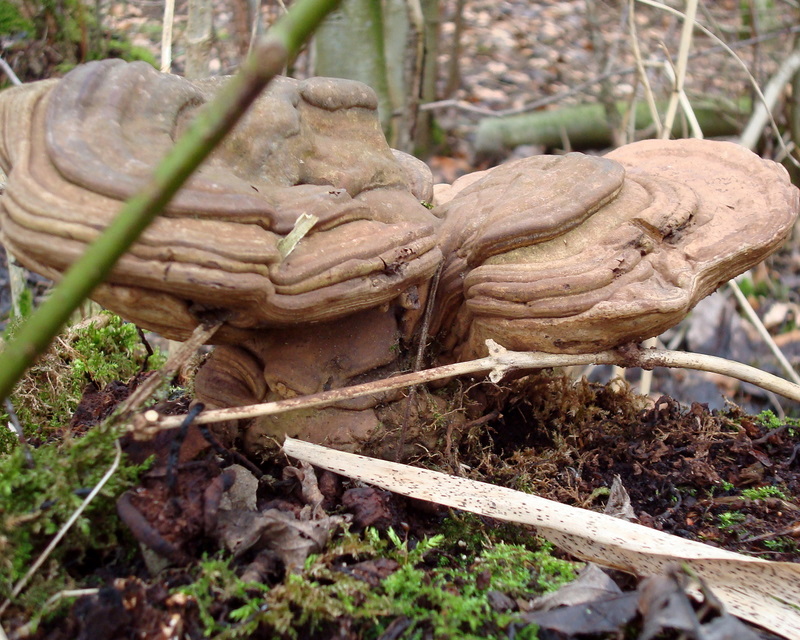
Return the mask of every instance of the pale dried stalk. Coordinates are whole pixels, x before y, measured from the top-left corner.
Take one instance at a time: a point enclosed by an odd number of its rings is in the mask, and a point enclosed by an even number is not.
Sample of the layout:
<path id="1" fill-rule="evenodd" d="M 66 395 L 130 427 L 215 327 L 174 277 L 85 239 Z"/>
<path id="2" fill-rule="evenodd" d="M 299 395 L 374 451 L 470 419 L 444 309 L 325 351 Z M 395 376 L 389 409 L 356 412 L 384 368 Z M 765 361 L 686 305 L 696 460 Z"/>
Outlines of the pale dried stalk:
<path id="1" fill-rule="evenodd" d="M 698 3 L 697 0 L 687 0 L 685 13 L 683 17 L 683 24 L 673 87 L 664 121 L 664 129 L 661 134 L 664 139 L 669 138 L 679 105 L 684 106 L 687 102 L 684 90 L 689 53 L 691 47 Z"/>
<path id="2" fill-rule="evenodd" d="M 641 376 L 639 384 L 639 393 L 645 396 L 649 396 L 651 392 L 653 379 L 653 374 L 652 370 L 643 370 Z M 658 337 L 653 337 L 644 341 L 642 346 L 647 349 L 656 347 L 658 343 Z"/>
<path id="3" fill-rule="evenodd" d="M 117 414 L 123 416 L 136 410 L 149 400 L 156 391 L 167 381 L 172 379 L 180 368 L 194 355 L 199 348 L 207 342 L 222 325 L 221 321 L 211 325 L 198 325 L 188 340 L 181 344 L 170 355 L 166 363 L 137 388 L 117 409 Z"/>
<path id="4" fill-rule="evenodd" d="M 557 546 L 582 559 L 640 575 L 660 574 L 672 563 L 686 564 L 702 578 L 732 613 L 790 638 L 797 638 L 800 627 L 800 565 L 786 562 L 774 562 L 746 556 L 675 536 L 608 515 L 570 506 L 507 488 L 433 471 L 333 450 L 287 437 L 282 448 L 287 455 L 321 468 L 407 496 L 502 520 L 533 525 L 541 535 Z"/>
<path id="5" fill-rule="evenodd" d="M 752 87 L 754 92 L 762 103 L 767 104 L 767 101 L 757 82 L 750 72 L 745 62 L 735 53 L 731 47 L 724 42 L 712 32 L 699 22 L 695 21 L 695 27 L 699 29 L 706 35 L 719 45 L 726 53 L 731 56 L 744 71 Z M 767 110 L 768 120 L 775 135 L 776 142 L 794 165 L 800 167 L 800 163 L 790 154 L 784 142 L 779 129 L 770 110 Z M 662 10 L 677 16 L 684 17 L 683 13 L 660 2 L 653 0 L 635 0 L 642 3 Z"/>
<path id="6" fill-rule="evenodd" d="M 175 0 L 165 0 L 164 14 L 163 19 L 161 46 L 161 56 L 160 71 L 167 73 L 171 71 L 172 38 L 174 15 Z"/>
<path id="7" fill-rule="evenodd" d="M 691 131 L 691 137 L 703 140 L 704 136 L 690 101 L 682 87 L 678 97 L 681 108 L 689 124 Z M 663 67 L 667 76 L 672 83 L 677 83 L 676 72 L 668 62 L 665 62 Z M 672 130 L 674 122 L 669 122 L 669 129 L 665 129 L 662 133 L 662 138 L 667 139 Z"/>
<path id="8" fill-rule="evenodd" d="M 600 364 L 647 368 L 661 366 L 703 370 L 718 373 L 746 381 L 800 403 L 800 386 L 750 366 L 713 356 L 658 349 L 640 349 L 636 347 L 590 354 L 575 355 L 509 351 L 492 340 L 488 340 L 489 356 L 480 359 L 438 367 L 414 373 L 407 373 L 387 379 L 290 399 L 253 405 L 208 411 L 200 414 L 195 420 L 198 425 L 278 414 L 293 410 L 327 406 L 341 401 L 462 375 L 489 372 L 489 380 L 496 383 L 511 371 Z M 180 426 L 186 416 L 162 416 L 152 410 L 136 416 L 131 427 L 138 437 L 150 437 L 159 431 Z"/>
<path id="9" fill-rule="evenodd" d="M 639 77 L 643 87 L 651 118 L 656 128 L 656 138 L 663 138 L 663 125 L 656 104 L 655 98 L 644 64 L 641 54 L 636 27 L 635 18 L 635 0 L 629 0 L 629 27 L 631 46 L 634 56 Z"/>
<path id="10" fill-rule="evenodd" d="M 0 68 L 5 74 L 9 80 L 11 84 L 17 86 L 22 84 L 9 64 L 0 56 Z"/>
<path id="11" fill-rule="evenodd" d="M 735 280 L 730 280 L 728 284 L 737 300 L 738 304 L 769 348 L 777 360 L 787 376 L 796 384 L 800 385 L 800 377 L 790 363 L 778 346 L 744 294 L 743 293 Z"/>

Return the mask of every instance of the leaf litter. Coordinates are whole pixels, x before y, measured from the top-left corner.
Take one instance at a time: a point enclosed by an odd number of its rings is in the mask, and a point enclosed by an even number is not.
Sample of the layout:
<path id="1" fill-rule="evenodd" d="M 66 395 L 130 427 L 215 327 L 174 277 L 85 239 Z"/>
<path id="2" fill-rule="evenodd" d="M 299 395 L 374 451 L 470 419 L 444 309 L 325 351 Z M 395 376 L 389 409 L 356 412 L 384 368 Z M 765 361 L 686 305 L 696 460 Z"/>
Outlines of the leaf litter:
<path id="1" fill-rule="evenodd" d="M 773 560 L 797 561 L 798 435 L 791 424 L 766 415 L 756 419 L 731 407 L 726 413 L 710 412 L 698 404 L 686 409 L 666 396 L 650 407 L 645 399 L 619 389 L 547 374 L 520 379 L 501 388 L 483 382 L 464 392 L 458 384 L 442 390 L 475 426 L 461 433 L 439 424 L 439 441 L 450 440 L 449 458 L 439 453 L 419 458 L 448 472 L 518 489 L 599 512 L 607 508 L 661 531 Z M 107 609 L 141 610 L 143 596 L 162 619 L 193 637 L 203 625 L 197 597 L 177 598 L 176 585 L 196 583 L 196 571 L 224 548 L 230 551 L 225 569 L 243 585 L 241 593 L 262 601 L 252 585 L 260 584 L 274 598 L 293 597 L 291 573 L 305 581 L 309 571 L 325 573 L 320 589 L 336 588 L 340 576 L 362 582 L 381 593 L 386 579 L 406 570 L 396 559 L 366 544 L 364 536 L 401 536 L 407 545 L 422 544 L 460 513 L 359 484 L 330 473 L 288 464 L 278 455 L 260 465 L 267 472 L 259 481 L 244 467 L 221 468 L 218 457 L 178 463 L 175 488 L 168 487 L 164 441 L 155 446 L 163 454 L 134 490 L 137 511 L 178 552 L 165 567 L 135 561 L 111 579 L 100 566 L 82 578 L 106 584 L 99 593 L 78 599 L 67 615 L 41 625 L 35 634 L 21 637 L 167 637 L 137 616 L 123 616 L 127 623 L 108 632 Z M 593 630 L 594 637 L 649 637 L 676 629 L 690 637 L 773 637 L 749 626 L 731 636 L 738 624 L 692 574 L 676 567 L 637 584 L 618 572 L 606 573 L 589 565 L 582 579 L 552 593 L 546 611 L 534 589 L 523 595 L 486 587 L 479 591 L 490 609 L 503 611 L 505 628 L 523 630 L 533 622 L 568 639 Z M 308 606 L 320 619 L 282 630 L 272 627 L 275 637 L 331 638 L 332 628 L 319 603 Z M 242 596 L 230 596 L 220 582 L 207 613 L 220 625 Z M 489 518 L 480 518 L 478 548 L 491 549 L 503 538 L 491 538 L 503 526 Z M 406 616 L 392 618 L 388 607 L 379 620 L 407 633 L 434 623 Z M 353 609 L 335 614 L 338 624 L 347 618 L 348 638 L 372 637 Z M 470 529 L 462 527 L 441 549 L 447 559 L 464 550 Z M 537 539 L 525 528 L 505 532 L 533 547 Z M 420 579 L 437 565 L 422 556 L 416 566 Z M 459 593 L 468 587 L 457 581 L 439 586 Z M 133 530 L 143 549 L 154 539 Z M 681 616 L 653 613 L 680 606 Z M 440 604 L 421 602 L 432 617 Z M 473 418 L 478 415 L 496 416 L 483 424 Z M 725 513 L 742 514 L 732 519 L 719 519 Z"/>

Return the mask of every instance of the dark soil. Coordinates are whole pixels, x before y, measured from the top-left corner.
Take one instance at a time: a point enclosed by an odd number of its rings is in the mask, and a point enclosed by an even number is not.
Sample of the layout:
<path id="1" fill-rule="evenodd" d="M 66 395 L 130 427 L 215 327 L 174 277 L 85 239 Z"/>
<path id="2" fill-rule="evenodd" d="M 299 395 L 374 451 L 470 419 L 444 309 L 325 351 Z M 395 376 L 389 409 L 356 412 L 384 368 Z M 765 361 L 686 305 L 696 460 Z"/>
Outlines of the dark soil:
<path id="1" fill-rule="evenodd" d="M 473 426 L 456 433 L 443 424 L 440 428 L 448 445 L 426 462 L 452 473 L 535 493 L 551 499 L 589 509 L 602 510 L 613 479 L 618 476 L 628 493 L 638 522 L 676 535 L 750 555 L 791 562 L 800 560 L 797 546 L 800 475 L 798 426 L 753 418 L 734 407 L 724 413 L 712 412 L 696 403 L 688 408 L 665 396 L 652 403 L 627 391 L 545 374 L 522 379 L 503 387 L 479 383 L 465 395 L 456 386 L 443 392 L 471 418 Z M 195 563 L 222 545 L 219 501 L 231 470 L 214 455 L 183 463 L 171 455 L 175 430 L 150 444 L 127 441 L 126 448 L 136 461 L 155 454 L 157 462 L 138 487 L 130 491 L 117 503 L 120 514 L 142 546 L 170 559 L 173 566 L 152 578 L 153 561 L 135 553 L 128 565 L 116 566 L 111 577 L 105 567 L 85 563 L 75 577 L 82 582 L 106 584 L 96 595 L 79 598 L 66 615 L 43 625 L 33 637 L 51 640 L 65 638 L 162 638 L 166 620 L 190 638 L 202 637 L 203 624 L 193 601 L 174 592 L 175 586 L 192 583 Z M 440 532 L 457 514 L 428 503 L 412 501 L 390 493 L 356 485 L 329 472 L 316 473 L 320 504 L 328 514 L 350 514 L 354 531 L 370 527 L 386 532 L 390 527 L 412 542 Z M 259 463 L 257 510 L 275 509 L 299 518 L 308 501 L 305 477 L 278 455 Z M 285 580 L 285 557 L 256 546 L 235 561 L 239 574 L 276 587 Z M 330 562 L 376 587 L 398 568 L 389 558 L 334 558 Z M 348 634 L 334 633 L 329 626 L 296 630 L 305 638 L 372 638 L 362 620 L 347 622 Z M 484 537 L 504 530 L 507 540 L 535 542 L 531 531 L 481 518 L 476 521 Z M 644 623 L 633 607 L 631 616 L 614 631 L 591 636 L 598 638 L 636 638 Z M 221 622 L 236 602 L 222 593 L 214 614 Z M 618 584 L 637 600 L 635 579 L 611 572 Z M 767 487 L 783 493 L 748 499 L 742 490 Z M 450 538 L 440 553 L 457 553 L 464 540 Z M 534 614 L 521 607 L 517 624 L 521 630 Z M 771 638 L 769 633 L 757 631 L 754 637 Z M 86 397 L 86 403 L 96 403 L 96 393 Z M 265 637 L 285 637 L 267 629 Z M 568 634 L 542 637 L 581 637 Z"/>

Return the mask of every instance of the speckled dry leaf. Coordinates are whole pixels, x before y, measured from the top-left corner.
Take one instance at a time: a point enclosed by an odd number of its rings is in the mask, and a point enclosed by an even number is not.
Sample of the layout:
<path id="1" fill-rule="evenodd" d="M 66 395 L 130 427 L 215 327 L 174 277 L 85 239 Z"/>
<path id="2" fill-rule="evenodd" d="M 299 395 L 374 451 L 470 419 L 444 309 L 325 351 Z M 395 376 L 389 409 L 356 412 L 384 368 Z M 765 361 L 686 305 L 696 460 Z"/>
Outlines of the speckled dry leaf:
<path id="1" fill-rule="evenodd" d="M 674 536 L 603 514 L 587 511 L 509 489 L 427 470 L 342 452 L 288 438 L 283 445 L 286 454 L 314 465 L 404 495 L 499 519 L 534 525 L 540 534 L 561 548 L 585 560 L 641 575 L 660 574 L 671 562 L 685 563 L 700 577 L 733 614 L 760 625 L 787 638 L 800 638 L 800 565 L 767 561 L 738 554 Z"/>

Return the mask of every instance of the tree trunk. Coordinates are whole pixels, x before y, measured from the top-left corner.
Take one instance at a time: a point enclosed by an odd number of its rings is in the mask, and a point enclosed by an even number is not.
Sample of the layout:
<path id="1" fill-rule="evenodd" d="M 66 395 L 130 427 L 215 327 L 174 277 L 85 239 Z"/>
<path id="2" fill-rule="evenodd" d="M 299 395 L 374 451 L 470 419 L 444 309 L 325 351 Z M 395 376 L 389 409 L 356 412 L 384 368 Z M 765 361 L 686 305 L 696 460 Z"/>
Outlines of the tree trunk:
<path id="1" fill-rule="evenodd" d="M 198 79 L 207 77 L 209 73 L 209 65 L 212 40 L 212 18 L 213 14 L 211 0 L 188 0 L 188 14 L 186 36 L 186 51 L 187 55 L 185 71 L 185 77 L 189 79 Z"/>
<path id="2" fill-rule="evenodd" d="M 505 151 L 521 145 L 540 145 L 546 148 L 597 149 L 612 146 L 612 132 L 603 105 L 596 103 L 563 108 L 556 110 L 534 112 L 500 118 L 485 118 L 478 123 L 474 148 L 479 156 L 489 157 L 499 155 Z M 735 134 L 741 127 L 734 119 L 737 115 L 741 118 L 750 112 L 750 102 L 747 98 L 734 106 L 735 113 L 728 109 L 728 118 L 723 108 L 709 102 L 697 101 L 694 105 L 695 114 L 705 135 L 709 137 Z M 637 131 L 653 125 L 646 103 L 638 103 L 635 114 Z M 682 122 L 676 121 L 672 131 L 673 137 L 681 137 L 685 135 Z M 617 102 L 617 108 L 622 114 L 629 106 L 626 101 Z M 658 110 L 662 110 L 667 106 L 661 103 Z"/>
<path id="3" fill-rule="evenodd" d="M 415 134 L 421 130 L 417 118 L 420 99 L 435 100 L 435 92 L 438 14 L 439 0 L 343 0 L 339 9 L 329 16 L 317 33 L 314 41 L 315 65 L 314 74 L 355 79 L 370 85 L 378 95 L 380 120 L 386 137 L 393 147 L 409 152 L 414 152 Z"/>
<path id="4" fill-rule="evenodd" d="M 378 95 L 380 121 L 387 138 L 390 133 L 393 107 L 390 99 L 383 28 L 383 12 L 380 0 L 343 0 L 339 8 L 328 16 L 316 33 L 314 40 L 315 75 L 354 79 L 370 85 Z"/>

